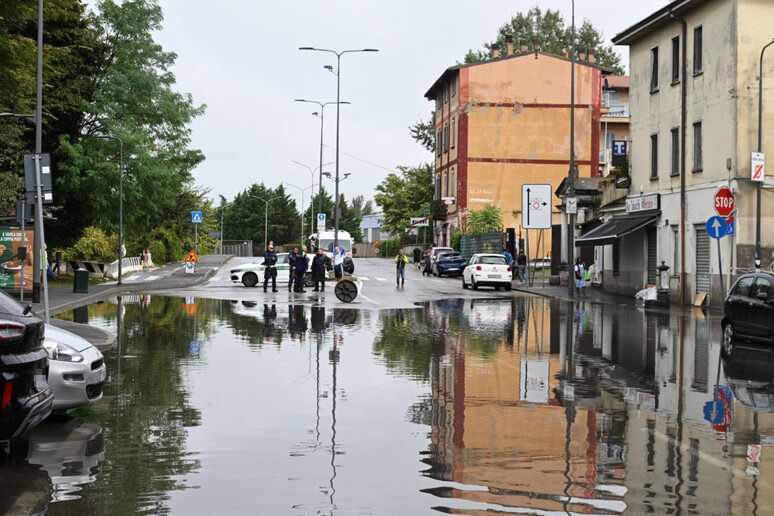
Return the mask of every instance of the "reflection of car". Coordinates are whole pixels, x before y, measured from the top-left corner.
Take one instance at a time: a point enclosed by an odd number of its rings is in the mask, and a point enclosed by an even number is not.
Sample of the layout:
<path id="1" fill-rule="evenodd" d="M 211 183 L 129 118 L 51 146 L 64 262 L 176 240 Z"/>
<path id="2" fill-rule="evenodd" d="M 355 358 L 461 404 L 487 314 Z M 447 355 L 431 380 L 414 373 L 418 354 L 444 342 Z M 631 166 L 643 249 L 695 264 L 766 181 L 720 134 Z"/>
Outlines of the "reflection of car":
<path id="1" fill-rule="evenodd" d="M 48 357 L 42 346 L 44 331 L 43 321 L 4 292 L 0 292 L 0 440 L 15 438 L 37 425 L 50 414 L 53 404 L 53 394 L 47 383 Z"/>
<path id="2" fill-rule="evenodd" d="M 92 404 L 102 398 L 103 392 L 103 384 L 106 377 L 106 369 L 102 353 L 89 342 L 79 336 L 47 323 L 43 345 L 49 355 L 49 373 L 48 382 L 55 396 L 53 410 L 58 412 L 65 411 Z"/>
<path id="3" fill-rule="evenodd" d="M 774 413 L 774 362 L 769 350 L 741 349 L 735 352 L 733 356 L 723 361 L 724 371 L 728 384 L 737 400 L 746 406 L 757 412 Z"/>
<path id="4" fill-rule="evenodd" d="M 465 289 L 471 286 L 474 290 L 481 286 L 492 286 L 499 291 L 501 287 L 511 291 L 512 285 L 512 278 L 511 267 L 507 265 L 505 257 L 500 254 L 474 254 L 465 268 L 462 275 L 462 285 Z"/>
<path id="5" fill-rule="evenodd" d="M 464 257 L 458 252 L 453 251 L 439 254 L 436 263 L 436 268 L 435 275 L 442 276 L 445 274 L 458 276 L 461 275 L 465 265 Z"/>
<path id="6" fill-rule="evenodd" d="M 450 247 L 431 247 L 430 250 L 431 268 L 431 272 L 435 275 L 437 275 L 436 263 L 440 255 L 446 253 L 454 252 L 454 249 Z"/>
<path id="7" fill-rule="evenodd" d="M 248 263 L 231 270 L 231 281 L 237 283 L 241 282 L 246 286 L 251 287 L 255 286 L 264 279 L 265 266 L 263 265 L 264 261 L 262 260 L 257 262 Z M 288 253 L 278 253 L 276 266 L 277 272 L 277 283 L 287 283 L 289 280 L 289 275 L 290 265 L 288 257 Z"/>
<path id="8" fill-rule="evenodd" d="M 732 355 L 736 340 L 745 340 L 770 344 L 774 343 L 774 273 L 759 271 L 741 276 L 732 288 L 725 301 L 723 317 L 721 323 L 723 330 L 723 342 L 722 351 L 727 357 Z"/>

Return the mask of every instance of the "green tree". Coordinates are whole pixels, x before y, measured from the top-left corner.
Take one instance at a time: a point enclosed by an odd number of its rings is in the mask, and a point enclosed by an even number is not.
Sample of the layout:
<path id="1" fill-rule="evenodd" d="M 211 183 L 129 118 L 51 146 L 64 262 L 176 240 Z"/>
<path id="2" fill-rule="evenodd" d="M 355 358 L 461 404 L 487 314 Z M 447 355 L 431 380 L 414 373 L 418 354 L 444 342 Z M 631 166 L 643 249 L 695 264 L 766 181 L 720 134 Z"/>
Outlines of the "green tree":
<path id="1" fill-rule="evenodd" d="M 409 127 L 409 130 L 412 138 L 429 152 L 434 152 L 436 135 L 435 128 L 435 111 L 433 110 L 426 121 L 421 119 Z"/>
<path id="2" fill-rule="evenodd" d="M 433 166 L 429 164 L 423 164 L 416 167 L 398 167 L 401 173 L 390 173 L 376 189 L 375 201 L 384 214 L 383 228 L 391 234 L 405 236 L 410 224 L 410 218 L 429 213 L 430 206 L 433 196 Z"/>
<path id="3" fill-rule="evenodd" d="M 465 223 L 465 233 L 469 235 L 475 235 L 487 232 L 491 232 L 502 231 L 503 222 L 500 208 L 491 204 L 487 204 L 478 210 L 468 210 L 466 214 Z"/>
<path id="4" fill-rule="evenodd" d="M 339 224 L 340 230 L 347 231 L 356 242 L 362 241 L 362 234 L 360 228 L 360 224 L 362 220 L 362 214 L 348 203 L 343 194 L 340 194 L 339 202 L 341 213 Z M 334 224 L 334 218 L 335 204 L 333 198 L 323 186 L 322 193 L 322 213 L 326 213 L 326 229 L 333 232 Z M 305 213 L 305 220 L 316 220 L 316 215 L 319 209 L 318 204 L 319 195 L 315 194 L 312 198 L 310 206 Z M 317 231 L 316 227 L 312 230 Z"/>
<path id="5" fill-rule="evenodd" d="M 365 200 L 364 195 L 359 195 L 352 198 L 351 204 L 352 208 L 361 218 L 366 215 L 374 214 L 373 201 L 369 200 Z"/>
<path id="6" fill-rule="evenodd" d="M 290 243 L 297 243 L 300 235 L 300 216 L 296 208 L 295 202 L 282 185 L 274 189 L 266 187 L 263 183 L 253 185 L 236 195 L 234 199 L 226 208 L 224 225 L 225 227 L 224 240 L 252 240 L 254 245 L 262 249 L 263 244 L 265 226 L 268 222 L 267 240 L 271 240 L 280 245 Z M 268 215 L 266 212 L 267 204 L 268 200 Z"/>

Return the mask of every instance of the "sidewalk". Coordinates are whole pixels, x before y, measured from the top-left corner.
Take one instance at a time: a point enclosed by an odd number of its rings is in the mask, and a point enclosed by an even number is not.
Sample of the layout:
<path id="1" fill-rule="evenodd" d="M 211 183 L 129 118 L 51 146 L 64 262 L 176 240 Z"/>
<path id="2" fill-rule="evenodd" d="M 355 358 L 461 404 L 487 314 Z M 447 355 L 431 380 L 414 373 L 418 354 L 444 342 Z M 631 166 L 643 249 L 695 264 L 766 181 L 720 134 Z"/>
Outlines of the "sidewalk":
<path id="1" fill-rule="evenodd" d="M 632 296 L 627 296 L 609 292 L 589 286 L 585 289 L 586 297 L 580 296 L 573 287 L 573 294 L 570 296 L 567 285 L 558 286 L 545 284 L 545 287 L 541 280 L 536 278 L 532 287 L 522 284 L 517 281 L 513 282 L 513 290 L 556 299 L 564 301 L 587 301 L 595 303 L 632 306 L 636 305 L 636 299 Z"/>
<path id="2" fill-rule="evenodd" d="M 194 274 L 187 274 L 184 269 L 184 262 L 175 262 L 154 270 L 153 281 L 134 281 L 127 283 L 125 275 L 123 284 L 119 286 L 114 282 L 95 285 L 90 285 L 88 294 L 74 293 L 71 286 L 54 287 L 48 290 L 50 316 L 82 306 L 98 302 L 121 294 L 137 292 L 152 292 L 158 290 L 193 287 L 206 282 L 231 255 L 206 255 L 200 257 Z M 88 325 L 58 320 L 52 317 L 50 323 L 83 337 L 100 349 L 111 348 L 115 343 L 115 334 Z M 41 302 L 32 304 L 32 310 L 43 318 L 45 313 L 42 293 Z"/>

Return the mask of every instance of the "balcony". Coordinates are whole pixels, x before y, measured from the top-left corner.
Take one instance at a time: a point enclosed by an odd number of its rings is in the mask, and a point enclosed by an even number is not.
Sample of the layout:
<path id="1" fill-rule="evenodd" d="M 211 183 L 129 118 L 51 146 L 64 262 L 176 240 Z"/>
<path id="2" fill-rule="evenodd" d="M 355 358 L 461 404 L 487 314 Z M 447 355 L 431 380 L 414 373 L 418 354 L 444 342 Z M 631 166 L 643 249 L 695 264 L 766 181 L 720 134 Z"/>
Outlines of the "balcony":
<path id="1" fill-rule="evenodd" d="M 602 118 L 630 118 L 630 113 L 629 104 L 610 103 L 609 105 L 605 105 L 603 102 L 603 108 L 607 109 L 607 111 L 602 113 Z"/>

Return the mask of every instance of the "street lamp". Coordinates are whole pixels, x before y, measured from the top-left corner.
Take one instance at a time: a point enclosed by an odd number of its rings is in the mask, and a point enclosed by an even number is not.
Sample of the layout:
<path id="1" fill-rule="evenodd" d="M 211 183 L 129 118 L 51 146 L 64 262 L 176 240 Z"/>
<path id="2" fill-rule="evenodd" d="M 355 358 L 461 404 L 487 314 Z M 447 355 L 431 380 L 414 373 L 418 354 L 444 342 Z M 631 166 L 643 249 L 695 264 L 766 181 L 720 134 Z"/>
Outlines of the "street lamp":
<path id="1" fill-rule="evenodd" d="M 108 134 L 109 135 L 95 135 L 95 138 L 102 139 L 116 140 L 119 144 L 119 224 L 118 261 L 118 278 L 117 285 L 122 285 L 122 261 L 124 252 L 123 235 L 123 143 L 120 137 Z"/>
<path id="2" fill-rule="evenodd" d="M 337 67 L 335 72 L 337 79 L 336 121 L 336 175 L 335 210 L 334 217 L 335 221 L 334 236 L 334 247 L 338 247 L 339 213 L 339 198 L 338 183 L 340 160 L 340 107 L 341 103 L 340 98 L 340 68 L 341 58 L 345 53 L 366 52 L 378 52 L 378 49 L 367 48 L 365 49 L 356 49 L 340 51 L 310 47 L 299 47 L 299 50 L 304 50 L 326 52 L 336 55 L 337 59 Z M 326 68 L 333 71 L 329 64 Z"/>
<path id="3" fill-rule="evenodd" d="M 774 43 L 774 39 L 762 48 L 760 56 L 759 83 L 759 98 L 758 121 L 758 146 L 757 151 L 762 153 L 762 106 L 763 84 L 763 60 L 765 50 Z M 755 264 L 756 268 L 760 268 L 761 264 L 760 241 L 761 227 L 761 198 L 762 182 L 757 182 L 756 202 L 757 206 L 756 231 Z"/>
<path id="4" fill-rule="evenodd" d="M 312 180 L 312 186 L 314 186 L 315 172 L 319 170 L 321 174 L 319 183 L 320 189 L 318 195 L 318 213 L 322 213 L 322 190 L 321 186 L 322 180 L 322 168 L 333 163 L 330 162 L 322 165 L 322 159 L 319 166 L 313 169 L 307 165 L 295 160 L 290 162 L 293 163 L 299 165 L 305 168 L 310 172 Z M 321 158 L 322 158 L 322 150 L 321 152 Z M 310 229 L 311 232 L 311 226 Z"/>
<path id="5" fill-rule="evenodd" d="M 301 239 L 300 244 L 301 242 L 302 246 L 305 239 L 304 232 L 304 213 L 305 209 L 304 194 L 305 190 L 314 189 L 315 184 L 304 188 L 289 183 L 285 183 L 285 185 L 295 188 L 301 191 Z"/>
<path id="6" fill-rule="evenodd" d="M 310 103 L 315 104 L 320 106 L 320 113 L 314 112 L 313 115 L 320 117 L 320 140 L 319 167 L 320 172 L 322 172 L 323 164 L 323 150 L 324 144 L 323 140 L 324 128 L 324 110 L 325 106 L 333 104 L 351 104 L 347 101 L 327 102 L 323 103 L 318 101 L 303 99 L 295 99 L 296 102 Z M 322 213 L 322 178 L 320 177 L 319 183 L 320 185 L 320 189 L 318 193 L 318 213 Z M 298 164 L 302 165 L 297 162 L 293 162 Z"/>
<path id="7" fill-rule="evenodd" d="M 264 253 L 267 249 L 267 244 L 268 222 L 268 205 L 271 201 L 282 198 L 282 196 L 278 196 L 273 198 L 266 200 L 259 197 L 255 197 L 259 200 L 265 203 L 265 220 L 264 243 Z"/>

